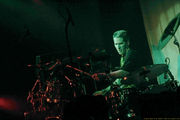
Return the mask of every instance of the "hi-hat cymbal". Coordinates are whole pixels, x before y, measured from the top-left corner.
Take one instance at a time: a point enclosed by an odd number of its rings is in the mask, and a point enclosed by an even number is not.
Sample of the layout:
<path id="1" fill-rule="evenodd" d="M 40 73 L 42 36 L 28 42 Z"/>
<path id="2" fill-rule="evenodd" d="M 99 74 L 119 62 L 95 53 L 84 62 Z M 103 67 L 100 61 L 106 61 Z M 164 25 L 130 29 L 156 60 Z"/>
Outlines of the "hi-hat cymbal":
<path id="1" fill-rule="evenodd" d="M 155 78 L 163 73 L 167 72 L 168 70 L 168 65 L 166 64 L 153 64 L 155 65 L 150 65 L 142 67 L 143 69 L 144 70 L 139 72 L 139 76 L 145 76 L 149 78 L 150 79 L 155 79 Z"/>
<path id="2" fill-rule="evenodd" d="M 139 85 L 147 87 L 145 86 L 152 84 L 157 84 L 157 81 L 155 79 L 160 75 L 168 71 L 168 65 L 164 64 L 155 64 L 153 65 L 144 66 L 137 70 L 131 73 L 129 76 L 125 77 L 123 81 L 121 82 L 124 84 L 134 84 L 138 86 L 139 86 Z"/>

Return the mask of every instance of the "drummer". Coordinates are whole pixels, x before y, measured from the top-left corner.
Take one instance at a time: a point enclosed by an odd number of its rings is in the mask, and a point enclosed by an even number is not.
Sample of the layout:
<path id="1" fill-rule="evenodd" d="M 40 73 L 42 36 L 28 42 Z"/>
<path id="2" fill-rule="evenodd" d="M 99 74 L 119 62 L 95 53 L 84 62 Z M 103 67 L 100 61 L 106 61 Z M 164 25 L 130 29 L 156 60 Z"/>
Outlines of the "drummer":
<path id="1" fill-rule="evenodd" d="M 131 45 L 130 38 L 127 31 L 125 30 L 117 30 L 119 31 L 115 31 L 113 35 L 113 39 L 114 45 L 119 55 L 120 59 L 120 65 L 119 70 L 111 72 L 109 74 L 105 74 L 110 77 L 110 78 L 117 79 L 112 83 L 115 85 L 121 85 L 121 79 L 119 78 L 122 78 L 126 76 L 137 69 L 141 67 L 142 65 L 141 59 L 136 50 L 134 50 L 130 47 Z M 109 91 L 111 87 L 109 86 L 106 88 L 95 92 L 94 95 L 104 95 Z M 92 77 L 97 80 L 99 80 L 99 77 L 102 76 L 102 73 L 95 73 Z M 126 87 L 131 87 L 134 85 L 130 85 Z M 106 73 L 103 73 L 104 74 Z"/>

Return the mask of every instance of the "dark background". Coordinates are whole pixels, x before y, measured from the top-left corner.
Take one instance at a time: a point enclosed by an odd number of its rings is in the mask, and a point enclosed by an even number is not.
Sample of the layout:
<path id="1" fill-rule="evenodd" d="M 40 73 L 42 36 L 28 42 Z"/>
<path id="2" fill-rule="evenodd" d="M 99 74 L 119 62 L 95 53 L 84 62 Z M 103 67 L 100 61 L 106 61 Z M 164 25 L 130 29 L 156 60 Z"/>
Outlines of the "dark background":
<path id="1" fill-rule="evenodd" d="M 112 36 L 113 32 L 120 29 L 128 30 L 132 41 L 132 46 L 140 52 L 142 56 L 142 62 L 145 64 L 153 64 L 148 45 L 140 7 L 138 0 L 65 0 L 15 0 L 5 0 L 0 2 L 0 25 L 1 55 L 1 74 L 0 95 L 13 95 L 25 99 L 35 82 L 34 69 L 27 67 L 28 63 L 34 65 L 36 60 L 36 56 L 46 57 L 50 56 L 56 58 L 64 58 L 69 57 L 66 38 L 65 26 L 70 14 L 72 18 L 68 26 L 68 34 L 72 56 L 80 56 L 87 57 L 89 52 L 93 51 L 95 49 L 105 49 L 111 57 L 111 62 L 114 67 L 119 65 L 119 58 L 113 45 Z M 67 11 L 68 8 L 69 14 Z"/>

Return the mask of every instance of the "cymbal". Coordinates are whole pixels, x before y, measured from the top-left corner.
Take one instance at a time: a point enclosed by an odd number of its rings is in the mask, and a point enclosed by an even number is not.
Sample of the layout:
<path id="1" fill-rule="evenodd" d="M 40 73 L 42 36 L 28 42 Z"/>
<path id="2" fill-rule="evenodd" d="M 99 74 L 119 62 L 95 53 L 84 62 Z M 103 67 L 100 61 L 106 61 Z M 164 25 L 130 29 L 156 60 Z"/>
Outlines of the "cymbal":
<path id="1" fill-rule="evenodd" d="M 158 44 L 158 47 L 161 49 L 163 49 L 166 45 L 171 39 L 175 34 L 180 24 L 180 13 L 176 15 L 176 17 L 171 20 L 168 25 L 165 29 Z"/>
<path id="2" fill-rule="evenodd" d="M 140 85 L 145 87 L 146 86 L 150 85 L 151 84 L 157 84 L 157 81 L 155 80 L 156 78 L 157 77 L 162 74 L 168 71 L 168 65 L 164 64 L 156 64 L 152 65 L 144 66 L 137 70 L 131 73 L 129 76 L 125 77 L 124 76 L 124 80 L 122 80 L 122 84 L 134 84 L 138 86 Z"/>
<path id="3" fill-rule="evenodd" d="M 103 61 L 108 59 L 109 57 L 110 59 L 110 56 L 106 51 L 105 49 L 95 49 L 95 50 L 89 53 L 89 56 L 92 61 Z"/>
<path id="4" fill-rule="evenodd" d="M 168 65 L 166 64 L 153 64 L 155 65 L 150 65 L 142 67 L 143 69 L 143 71 L 139 72 L 139 75 L 142 76 L 144 75 L 150 79 L 154 79 L 155 78 L 163 73 L 167 72 L 168 70 Z"/>
<path id="5" fill-rule="evenodd" d="M 77 63 L 88 63 L 89 62 L 89 58 L 88 57 L 78 56 L 76 57 L 72 57 L 72 61 L 71 62 L 71 58 L 69 57 L 63 59 L 62 62 L 64 64 L 69 64 L 70 62 Z"/>

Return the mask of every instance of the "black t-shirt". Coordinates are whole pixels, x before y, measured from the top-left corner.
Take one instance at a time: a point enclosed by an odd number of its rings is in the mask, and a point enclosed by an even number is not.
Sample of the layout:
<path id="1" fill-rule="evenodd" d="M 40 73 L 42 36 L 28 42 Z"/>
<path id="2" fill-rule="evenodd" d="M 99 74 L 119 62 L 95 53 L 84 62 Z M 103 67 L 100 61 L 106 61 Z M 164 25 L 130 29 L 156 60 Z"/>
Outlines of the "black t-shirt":
<path id="1" fill-rule="evenodd" d="M 120 67 L 120 69 L 130 72 L 134 72 L 135 71 L 144 65 L 141 64 L 144 62 L 141 62 L 142 59 L 136 50 L 130 49 L 127 51 L 127 53 L 124 59 L 125 60 L 124 65 Z"/>

